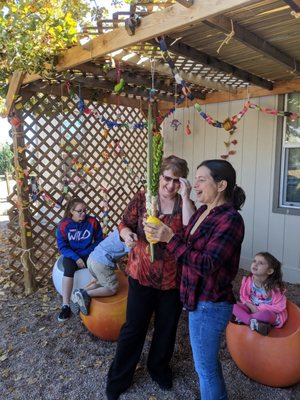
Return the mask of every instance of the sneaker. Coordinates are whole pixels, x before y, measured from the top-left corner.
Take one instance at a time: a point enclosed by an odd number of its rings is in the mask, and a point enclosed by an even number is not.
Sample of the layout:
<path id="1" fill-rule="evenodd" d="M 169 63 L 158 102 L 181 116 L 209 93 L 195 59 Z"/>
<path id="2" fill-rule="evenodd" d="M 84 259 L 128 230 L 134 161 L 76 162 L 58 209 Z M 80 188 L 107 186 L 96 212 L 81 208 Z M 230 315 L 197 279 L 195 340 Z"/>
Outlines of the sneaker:
<path id="1" fill-rule="evenodd" d="M 257 330 L 257 332 L 264 336 L 267 336 L 270 332 L 272 326 L 271 325 L 271 324 L 258 321 L 258 326 L 256 330 Z"/>
<path id="2" fill-rule="evenodd" d="M 90 297 L 84 289 L 78 289 L 73 292 L 72 299 L 73 302 L 78 304 L 80 311 L 84 315 L 88 315 L 89 313 L 89 307 L 91 299 Z"/>
<path id="3" fill-rule="evenodd" d="M 70 318 L 71 314 L 71 310 L 69 306 L 68 305 L 64 305 L 62 308 L 60 314 L 59 312 L 58 320 L 59 322 L 63 322 L 68 319 Z"/>
<path id="4" fill-rule="evenodd" d="M 71 297 L 70 306 L 71 312 L 75 315 L 79 315 L 80 309 L 78 302 L 77 304 L 77 299 L 76 292 L 77 292 L 81 291 L 77 288 L 73 290 Z"/>
<path id="5" fill-rule="evenodd" d="M 266 336 L 268 335 L 271 329 L 271 325 L 267 323 L 262 322 L 255 319 L 251 319 L 250 322 L 250 328 L 253 332 L 254 330 L 256 331 L 261 334 L 261 335 Z"/>
<path id="6" fill-rule="evenodd" d="M 77 304 L 79 303 L 73 302 L 71 299 L 70 306 L 71 312 L 75 315 L 79 315 L 80 309 L 79 305 Z"/>

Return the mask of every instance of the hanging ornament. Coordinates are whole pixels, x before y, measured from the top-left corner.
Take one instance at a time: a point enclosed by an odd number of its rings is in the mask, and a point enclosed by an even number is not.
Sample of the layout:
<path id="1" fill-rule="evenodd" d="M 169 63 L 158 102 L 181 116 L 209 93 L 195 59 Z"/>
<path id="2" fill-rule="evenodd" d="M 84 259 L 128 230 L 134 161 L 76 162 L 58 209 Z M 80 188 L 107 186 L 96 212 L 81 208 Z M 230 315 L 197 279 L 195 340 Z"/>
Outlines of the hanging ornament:
<path id="1" fill-rule="evenodd" d="M 186 135 L 191 135 L 190 122 L 189 120 L 188 123 L 187 122 L 185 133 L 186 131 Z"/>
<path id="2" fill-rule="evenodd" d="M 107 128 L 103 128 L 103 129 L 102 133 L 105 140 L 107 139 L 109 131 Z"/>
<path id="3" fill-rule="evenodd" d="M 176 132 L 178 128 L 181 124 L 179 120 L 177 119 L 173 119 L 171 122 L 170 126 L 175 129 Z"/>
<path id="4" fill-rule="evenodd" d="M 16 128 L 19 128 L 21 125 L 21 120 L 13 111 L 11 118 L 9 120 L 10 124 Z"/>
<path id="5" fill-rule="evenodd" d="M 124 88 L 125 82 L 123 78 L 121 78 L 119 82 L 114 86 L 114 91 L 117 95 L 118 94 L 121 92 L 122 92 L 123 88 Z"/>

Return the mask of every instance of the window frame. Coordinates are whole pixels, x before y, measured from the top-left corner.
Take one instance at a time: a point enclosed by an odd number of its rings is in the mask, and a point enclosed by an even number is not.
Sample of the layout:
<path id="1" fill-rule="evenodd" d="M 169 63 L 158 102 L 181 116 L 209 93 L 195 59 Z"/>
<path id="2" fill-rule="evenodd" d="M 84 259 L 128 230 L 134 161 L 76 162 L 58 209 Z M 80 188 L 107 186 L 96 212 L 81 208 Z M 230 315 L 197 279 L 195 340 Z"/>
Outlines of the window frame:
<path id="1" fill-rule="evenodd" d="M 285 141 L 286 127 L 287 117 L 278 117 L 277 120 L 276 137 L 275 158 L 274 181 L 273 210 L 274 213 L 288 214 L 295 215 L 300 215 L 300 203 L 293 204 L 289 202 L 283 200 L 284 193 L 286 193 L 287 177 L 288 149 L 294 148 L 298 148 L 298 146 L 287 144 L 286 146 Z M 287 110 L 287 104 L 288 94 L 278 95 L 278 110 Z"/>

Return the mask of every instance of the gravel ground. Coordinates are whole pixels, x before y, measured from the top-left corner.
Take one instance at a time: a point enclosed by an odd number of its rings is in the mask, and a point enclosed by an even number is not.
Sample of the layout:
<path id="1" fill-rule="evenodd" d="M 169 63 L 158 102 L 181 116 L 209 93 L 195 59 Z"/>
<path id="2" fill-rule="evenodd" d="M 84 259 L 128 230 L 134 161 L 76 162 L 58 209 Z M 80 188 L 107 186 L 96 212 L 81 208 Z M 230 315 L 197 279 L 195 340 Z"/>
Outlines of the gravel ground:
<path id="1" fill-rule="evenodd" d="M 10 295 L 7 268 L 8 250 L 6 238 L 6 222 L 1 222 L 0 227 L 0 284 L 0 322 L 1 326 L 0 345 L 0 400 L 62 400 L 66 399 L 79 400 L 105 400 L 105 382 L 107 371 L 115 352 L 116 343 L 106 342 L 95 337 L 86 330 L 79 317 L 73 317 L 65 323 L 57 323 L 57 316 L 61 302 L 61 297 L 53 288 L 51 282 L 33 295 L 27 297 Z M 190 400 L 199 399 L 197 375 L 194 371 L 190 347 L 188 341 L 187 316 L 184 311 L 179 326 L 175 352 L 172 363 L 174 375 L 174 388 L 169 391 L 163 391 L 152 381 L 145 368 L 145 362 L 150 343 L 152 327 L 150 327 L 142 357 L 137 369 L 132 387 L 120 397 L 120 400 Z M 272 388 L 257 383 L 249 379 L 238 369 L 227 351 L 225 339 L 223 339 L 220 355 L 230 400 L 300 400 L 300 384 L 287 388 Z M 288 285 L 288 298 L 300 306 L 300 285 Z M 244 271 L 240 271 L 235 283 L 235 290 L 237 291 Z"/>

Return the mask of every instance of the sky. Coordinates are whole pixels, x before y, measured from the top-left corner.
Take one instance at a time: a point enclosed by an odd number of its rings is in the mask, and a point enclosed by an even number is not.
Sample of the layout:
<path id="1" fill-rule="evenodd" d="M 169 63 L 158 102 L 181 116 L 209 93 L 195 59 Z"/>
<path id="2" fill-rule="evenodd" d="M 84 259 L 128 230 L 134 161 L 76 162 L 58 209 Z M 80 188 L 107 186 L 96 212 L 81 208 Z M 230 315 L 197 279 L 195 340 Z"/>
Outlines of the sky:
<path id="1" fill-rule="evenodd" d="M 8 133 L 11 127 L 11 126 L 8 121 L 7 118 L 4 118 L 0 117 L 0 144 L 2 144 L 6 142 L 11 143 L 11 138 L 10 138 Z M 116 9 L 114 7 L 107 4 L 105 5 L 109 10 L 109 11 L 110 17 L 115 10 L 116 12 Z M 122 7 L 122 11 L 130 9 L 128 5 L 125 5 Z"/>
<path id="2" fill-rule="evenodd" d="M 1 118 L 0 116 L 0 144 L 7 142 L 11 143 L 11 139 L 8 134 L 9 130 L 11 127 L 11 126 L 8 122 L 6 118 Z"/>

